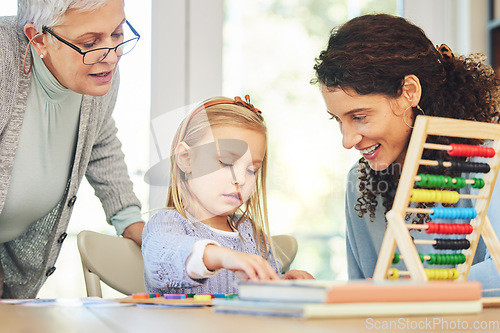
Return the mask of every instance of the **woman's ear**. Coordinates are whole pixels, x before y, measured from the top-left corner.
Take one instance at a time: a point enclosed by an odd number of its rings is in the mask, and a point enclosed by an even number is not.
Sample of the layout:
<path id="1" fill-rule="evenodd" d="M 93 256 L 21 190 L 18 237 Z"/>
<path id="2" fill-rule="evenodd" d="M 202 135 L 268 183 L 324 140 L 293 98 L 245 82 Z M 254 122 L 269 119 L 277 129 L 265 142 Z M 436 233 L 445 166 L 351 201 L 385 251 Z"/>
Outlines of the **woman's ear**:
<path id="1" fill-rule="evenodd" d="M 31 41 L 34 48 L 38 55 L 45 55 L 47 51 L 46 52 L 46 47 L 44 38 L 44 34 L 42 32 L 38 32 L 35 27 L 32 23 L 29 23 L 24 26 L 24 32 L 27 38 Z"/>
<path id="2" fill-rule="evenodd" d="M 185 173 L 187 174 L 191 172 L 191 163 L 190 152 L 190 148 L 186 143 L 182 141 L 177 146 L 175 150 L 176 159 L 176 163 L 179 168 Z"/>
<path id="3" fill-rule="evenodd" d="M 402 90 L 402 96 L 409 102 L 411 106 L 416 107 L 419 103 L 421 98 L 421 94 L 422 90 L 420 82 L 416 75 L 413 74 L 405 76 Z"/>

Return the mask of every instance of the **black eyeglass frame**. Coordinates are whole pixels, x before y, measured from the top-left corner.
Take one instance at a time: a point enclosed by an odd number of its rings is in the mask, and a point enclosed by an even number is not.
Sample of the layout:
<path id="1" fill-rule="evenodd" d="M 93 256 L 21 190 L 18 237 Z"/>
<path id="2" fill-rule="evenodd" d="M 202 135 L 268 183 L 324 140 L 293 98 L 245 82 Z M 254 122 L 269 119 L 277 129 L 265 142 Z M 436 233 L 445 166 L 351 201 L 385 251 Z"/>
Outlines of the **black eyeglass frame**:
<path id="1" fill-rule="evenodd" d="M 136 40 L 136 43 L 140 40 L 140 35 L 126 19 L 127 24 L 136 37 L 130 39 L 121 43 L 114 47 L 108 48 L 100 48 L 94 49 L 87 51 L 82 51 L 80 48 L 64 39 L 53 32 L 50 28 L 46 26 L 42 26 L 42 33 L 49 33 L 58 40 L 63 43 L 70 47 L 79 53 L 83 56 L 82 62 L 86 65 L 91 65 L 96 64 L 103 61 L 109 54 L 113 50 L 116 52 L 118 48 L 122 45 L 134 40 Z M 100 61 L 89 64 L 85 64 L 85 55 L 90 52 L 98 51 L 99 50 L 108 50 L 104 56 Z M 124 54 L 118 56 L 120 57 L 124 55 Z M 132 49 L 128 52 L 126 54 L 130 52 Z"/>

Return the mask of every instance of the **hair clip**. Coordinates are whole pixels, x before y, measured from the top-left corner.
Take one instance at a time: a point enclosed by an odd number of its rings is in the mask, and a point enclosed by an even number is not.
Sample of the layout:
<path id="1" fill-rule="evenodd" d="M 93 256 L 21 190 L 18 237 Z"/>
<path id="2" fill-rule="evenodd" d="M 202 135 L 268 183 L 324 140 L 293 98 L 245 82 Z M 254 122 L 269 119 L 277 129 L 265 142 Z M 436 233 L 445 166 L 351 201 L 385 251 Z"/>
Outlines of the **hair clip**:
<path id="1" fill-rule="evenodd" d="M 246 101 L 244 101 L 240 98 L 242 97 L 236 96 L 234 99 L 234 104 L 239 105 L 245 107 L 250 110 L 254 112 L 260 119 L 263 119 L 262 115 L 262 112 L 251 104 L 250 101 L 250 97 L 248 94 L 244 96 Z"/>
<path id="2" fill-rule="evenodd" d="M 448 60 L 449 60 L 455 57 L 451 49 L 445 44 L 441 44 L 438 48 L 438 46 L 436 46 L 437 49 L 440 53 L 443 59 Z"/>
<path id="3" fill-rule="evenodd" d="M 230 99 L 217 99 L 206 102 L 196 108 L 189 116 L 188 120 L 184 120 L 185 124 L 182 130 L 183 135 L 180 137 L 183 139 L 186 133 L 186 130 L 191 120 L 196 114 L 205 109 L 212 106 L 222 104 L 233 104 L 242 106 L 252 111 L 257 115 L 260 120 L 264 120 L 261 114 L 262 112 L 258 109 L 253 106 L 250 102 L 250 95 L 245 95 L 245 102 L 238 96 L 234 98 L 234 101 Z"/>

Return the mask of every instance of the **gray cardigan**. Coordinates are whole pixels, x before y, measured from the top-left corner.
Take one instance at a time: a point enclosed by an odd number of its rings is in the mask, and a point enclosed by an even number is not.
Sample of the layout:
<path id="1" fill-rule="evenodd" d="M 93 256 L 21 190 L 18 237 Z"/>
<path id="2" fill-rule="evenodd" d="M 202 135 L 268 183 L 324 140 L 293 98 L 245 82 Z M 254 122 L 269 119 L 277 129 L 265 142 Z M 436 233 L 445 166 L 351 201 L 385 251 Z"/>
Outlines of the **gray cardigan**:
<path id="1" fill-rule="evenodd" d="M 28 298 L 35 297 L 46 279 L 55 269 L 54 265 L 62 245 L 78 189 L 84 174 L 100 199 L 108 221 L 116 213 L 126 207 L 135 205 L 140 207 L 140 203 L 133 192 L 133 187 L 128 175 L 120 142 L 116 136 L 117 129 L 111 116 L 117 96 L 120 76 L 116 75 L 110 91 L 102 97 L 83 96 L 80 115 L 77 144 L 70 174 L 65 193 L 61 201 L 49 214 L 37 221 L 21 236 L 16 239 L 0 245 L 0 261 L 4 271 L 4 289 L 3 298 Z M 28 41 L 21 28 L 19 28 L 15 17 L 0 17 L 0 212 L 3 208 L 8 189 L 24 115 L 30 85 L 31 75 L 23 74 L 23 60 Z M 32 57 L 28 56 L 27 68 Z"/>

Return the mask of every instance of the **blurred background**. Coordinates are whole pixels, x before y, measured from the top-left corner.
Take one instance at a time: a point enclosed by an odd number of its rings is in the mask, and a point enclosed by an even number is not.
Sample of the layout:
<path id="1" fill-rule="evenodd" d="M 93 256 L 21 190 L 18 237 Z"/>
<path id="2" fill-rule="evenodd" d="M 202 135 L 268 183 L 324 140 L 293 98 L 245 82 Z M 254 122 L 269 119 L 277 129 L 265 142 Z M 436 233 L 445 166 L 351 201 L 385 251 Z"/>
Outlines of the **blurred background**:
<path id="1" fill-rule="evenodd" d="M 371 13 L 386 13 L 403 16 L 422 27 L 434 44 L 447 43 L 456 54 L 485 53 L 494 67 L 499 64 L 500 36 L 499 31 L 500 5 L 491 0 L 187 0 L 172 1 L 151 0 L 125 0 L 127 18 L 141 35 L 141 40 L 132 53 L 120 61 L 121 81 L 120 91 L 114 115 L 134 188 L 143 205 L 143 216 L 146 221 L 155 210 L 165 206 L 166 187 L 153 182 L 146 182 L 143 177 L 150 167 L 168 159 L 171 139 L 182 117 L 191 110 L 192 105 L 212 96 L 243 96 L 250 93 L 252 103 L 261 110 L 269 128 L 268 202 L 272 234 L 291 234 L 298 239 L 299 252 L 291 268 L 303 269 L 322 279 L 347 279 L 344 236 L 344 187 L 346 174 L 359 157 L 356 152 L 343 150 L 337 123 L 329 120 L 318 86 L 310 85 L 315 59 L 326 46 L 330 32 L 335 27 L 356 16 Z M 65 242 L 56 265 L 57 269 L 41 290 L 39 297 L 81 297 L 86 296 L 80 259 L 76 245 L 76 234 L 85 229 L 115 235 L 114 228 L 107 224 L 99 202 L 86 182 L 80 189 Z M 0 15 L 16 15 L 17 0 L 2 0 Z M 104 285 L 103 297 L 113 297 L 118 294 Z"/>

